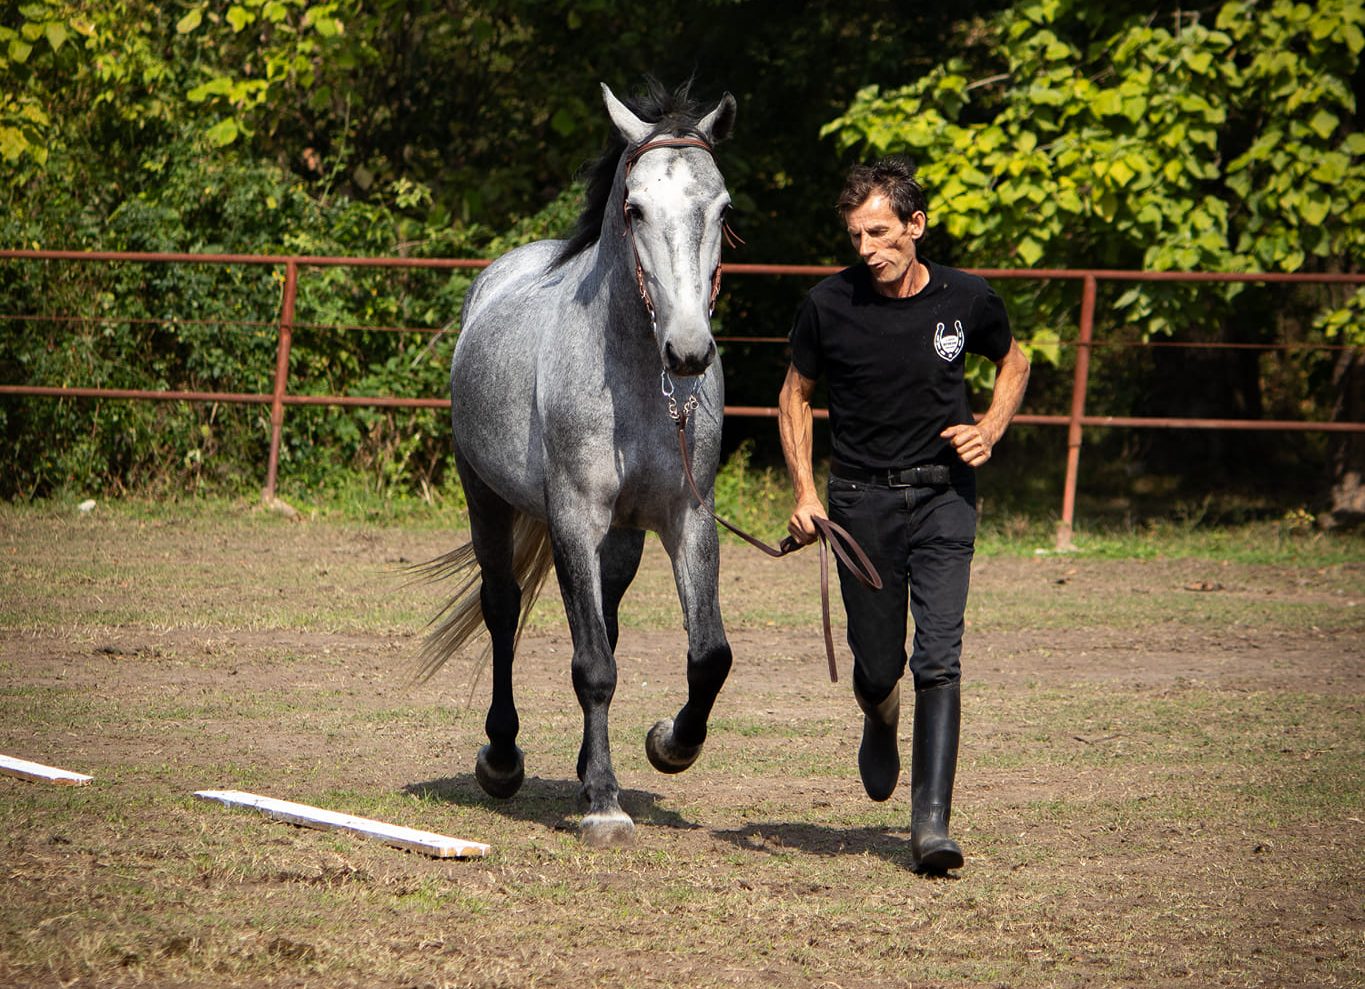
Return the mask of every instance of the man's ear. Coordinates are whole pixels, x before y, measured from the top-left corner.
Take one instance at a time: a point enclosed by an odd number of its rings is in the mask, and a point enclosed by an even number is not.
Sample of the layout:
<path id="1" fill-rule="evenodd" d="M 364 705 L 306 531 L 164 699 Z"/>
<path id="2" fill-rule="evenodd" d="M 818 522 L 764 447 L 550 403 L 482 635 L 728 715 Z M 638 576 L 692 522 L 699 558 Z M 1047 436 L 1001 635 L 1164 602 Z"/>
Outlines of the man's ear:
<path id="1" fill-rule="evenodd" d="M 927 215 L 921 211 L 915 211 L 907 223 L 909 229 L 913 239 L 917 241 L 923 237 L 927 227 Z"/>

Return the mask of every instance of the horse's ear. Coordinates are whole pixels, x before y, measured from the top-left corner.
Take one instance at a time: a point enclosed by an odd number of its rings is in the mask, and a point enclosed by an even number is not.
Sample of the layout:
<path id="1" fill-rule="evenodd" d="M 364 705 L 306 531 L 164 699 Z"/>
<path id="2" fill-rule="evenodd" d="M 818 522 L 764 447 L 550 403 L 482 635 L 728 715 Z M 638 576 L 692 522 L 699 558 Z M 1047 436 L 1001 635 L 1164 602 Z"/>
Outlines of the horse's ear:
<path id="1" fill-rule="evenodd" d="M 736 99 L 727 91 L 715 108 L 698 123 L 698 130 L 713 144 L 725 140 L 733 130 L 737 109 Z"/>
<path id="2" fill-rule="evenodd" d="M 640 143 L 652 132 L 651 125 L 637 117 L 632 111 L 616 98 L 608 86 L 602 82 L 601 87 L 604 101 L 611 120 L 628 144 L 632 145 Z"/>

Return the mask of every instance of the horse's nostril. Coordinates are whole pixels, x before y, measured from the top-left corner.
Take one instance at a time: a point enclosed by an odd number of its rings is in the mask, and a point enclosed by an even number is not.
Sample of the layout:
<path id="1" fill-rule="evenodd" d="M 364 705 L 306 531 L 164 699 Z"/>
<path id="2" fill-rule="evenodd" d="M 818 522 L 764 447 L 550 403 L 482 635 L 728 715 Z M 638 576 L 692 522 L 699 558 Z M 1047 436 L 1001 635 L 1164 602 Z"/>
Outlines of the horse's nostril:
<path id="1" fill-rule="evenodd" d="M 711 364 L 710 356 L 703 355 L 680 360 L 669 360 L 669 371 L 686 378 L 692 378 L 704 373 Z"/>
<path id="2" fill-rule="evenodd" d="M 717 352 L 715 341 L 708 339 L 703 347 L 691 348 L 679 350 L 671 340 L 664 343 L 663 350 L 663 357 L 668 370 L 672 373 L 684 376 L 695 376 L 704 373 L 714 360 Z"/>

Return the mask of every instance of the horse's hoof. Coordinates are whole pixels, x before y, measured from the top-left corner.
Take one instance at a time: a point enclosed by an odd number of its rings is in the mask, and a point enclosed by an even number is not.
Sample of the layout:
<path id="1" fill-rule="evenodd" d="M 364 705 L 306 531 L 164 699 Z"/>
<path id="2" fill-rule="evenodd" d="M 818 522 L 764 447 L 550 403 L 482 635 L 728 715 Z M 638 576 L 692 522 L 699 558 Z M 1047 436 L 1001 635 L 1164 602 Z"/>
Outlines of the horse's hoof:
<path id="1" fill-rule="evenodd" d="M 585 816 L 580 823 L 580 839 L 588 846 L 598 848 L 633 846 L 635 829 L 632 819 L 622 811 L 618 810 L 613 812 L 591 813 Z"/>
<path id="2" fill-rule="evenodd" d="M 648 758 L 656 770 L 668 774 L 676 774 L 688 769 L 696 760 L 702 750 L 703 745 L 689 746 L 679 746 L 674 739 L 674 722 L 671 717 L 658 721 L 648 732 L 645 745 Z"/>
<path id="3" fill-rule="evenodd" d="M 517 792 L 524 780 L 524 755 L 520 748 L 513 746 L 516 756 L 514 765 L 508 769 L 498 769 L 489 760 L 490 745 L 485 745 L 479 750 L 476 760 L 475 772 L 476 778 L 485 792 L 491 796 L 503 799 L 509 798 Z"/>

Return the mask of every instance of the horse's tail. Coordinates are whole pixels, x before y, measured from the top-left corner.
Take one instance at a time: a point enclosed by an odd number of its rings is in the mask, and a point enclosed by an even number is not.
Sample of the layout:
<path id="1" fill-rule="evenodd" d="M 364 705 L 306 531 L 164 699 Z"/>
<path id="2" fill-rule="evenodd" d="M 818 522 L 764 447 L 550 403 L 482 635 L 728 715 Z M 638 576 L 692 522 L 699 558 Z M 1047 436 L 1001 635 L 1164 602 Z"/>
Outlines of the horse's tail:
<path id="1" fill-rule="evenodd" d="M 473 637 L 485 626 L 481 603 L 482 574 L 470 542 L 426 563 L 413 566 L 410 571 L 420 578 L 434 581 L 455 577 L 463 582 L 430 624 L 432 628 L 419 654 L 418 679 L 425 681 L 433 675 Z M 547 523 L 520 512 L 514 517 L 512 529 L 513 549 L 513 575 L 521 592 L 521 611 L 516 637 L 518 643 L 530 613 L 554 562 Z M 480 664 L 491 649 L 491 642 L 485 649 Z"/>

